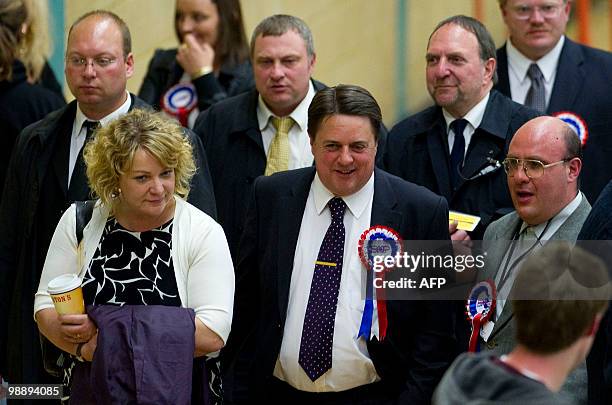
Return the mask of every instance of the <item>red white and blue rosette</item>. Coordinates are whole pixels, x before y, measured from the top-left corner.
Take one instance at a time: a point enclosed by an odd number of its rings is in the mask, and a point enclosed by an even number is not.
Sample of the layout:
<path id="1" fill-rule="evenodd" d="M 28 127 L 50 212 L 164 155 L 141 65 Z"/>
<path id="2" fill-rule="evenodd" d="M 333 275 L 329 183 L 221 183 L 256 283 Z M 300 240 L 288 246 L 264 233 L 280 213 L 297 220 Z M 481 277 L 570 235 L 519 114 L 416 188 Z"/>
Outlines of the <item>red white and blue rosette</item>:
<path id="1" fill-rule="evenodd" d="M 579 138 L 583 147 L 585 146 L 589 136 L 588 128 L 585 120 L 579 115 L 575 113 L 568 111 L 561 111 L 553 114 L 553 116 L 557 117 L 565 122 L 575 131 Z"/>
<path id="2" fill-rule="evenodd" d="M 188 126 L 188 119 L 189 115 L 197 105 L 198 100 L 195 86 L 189 82 L 182 82 L 173 86 L 164 93 L 161 100 L 161 108 L 168 114 L 178 119 L 182 126 Z"/>
<path id="3" fill-rule="evenodd" d="M 472 289 L 466 303 L 466 310 L 468 318 L 471 322 L 472 329 L 470 338 L 468 351 L 472 352 L 477 352 L 478 338 L 481 328 L 490 318 L 495 311 L 496 299 L 496 291 L 494 283 L 490 280 L 485 280 L 475 285 Z"/>
<path id="4" fill-rule="evenodd" d="M 373 304 L 373 286 L 374 258 L 378 256 L 380 257 L 395 256 L 402 253 L 401 237 L 398 232 L 389 227 L 379 225 L 375 225 L 364 231 L 361 236 L 358 245 L 358 253 L 367 273 L 366 292 L 366 296 L 361 324 L 359 330 L 358 337 L 363 336 L 366 340 L 370 339 L 374 307 Z M 377 310 L 379 325 L 379 340 L 382 341 L 386 335 L 387 323 L 387 318 L 386 303 L 383 289 L 378 287 L 376 292 L 377 306 Z M 390 269 L 386 268 L 381 273 L 379 277 L 384 278 L 384 272 Z"/>

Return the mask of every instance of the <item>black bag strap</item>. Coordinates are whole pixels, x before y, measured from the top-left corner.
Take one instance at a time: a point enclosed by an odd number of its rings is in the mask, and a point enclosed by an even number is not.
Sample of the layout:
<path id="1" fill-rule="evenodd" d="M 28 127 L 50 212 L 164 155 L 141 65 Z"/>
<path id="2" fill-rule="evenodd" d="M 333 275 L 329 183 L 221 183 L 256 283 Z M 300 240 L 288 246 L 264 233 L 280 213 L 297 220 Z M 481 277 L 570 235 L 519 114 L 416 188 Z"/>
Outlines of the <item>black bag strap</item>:
<path id="1" fill-rule="evenodd" d="M 83 237 L 83 232 L 84 228 L 88 223 L 91 219 L 96 200 L 87 200 L 83 201 L 75 201 L 76 209 L 76 225 L 75 230 L 77 241 L 77 246 L 82 241 Z"/>

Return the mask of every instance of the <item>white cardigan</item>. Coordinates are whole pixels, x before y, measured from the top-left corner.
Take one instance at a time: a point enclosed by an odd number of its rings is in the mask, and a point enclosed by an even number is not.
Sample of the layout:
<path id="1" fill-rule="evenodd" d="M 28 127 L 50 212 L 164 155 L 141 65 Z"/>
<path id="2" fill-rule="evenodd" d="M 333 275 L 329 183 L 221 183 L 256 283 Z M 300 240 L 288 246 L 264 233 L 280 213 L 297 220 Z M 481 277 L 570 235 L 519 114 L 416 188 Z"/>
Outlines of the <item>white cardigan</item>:
<path id="1" fill-rule="evenodd" d="M 172 234 L 172 258 L 179 295 L 183 307 L 193 308 L 197 317 L 209 328 L 221 337 L 225 343 L 231 328 L 235 282 L 233 265 L 225 235 L 220 225 L 207 215 L 179 197 L 175 197 L 176 205 Z M 98 201 L 93 211 L 92 218 L 83 231 L 85 265 L 79 267 L 75 230 L 76 222 L 74 204 L 64 213 L 55 231 L 48 251 L 34 303 L 34 314 L 43 309 L 53 307 L 53 303 L 47 291 L 48 282 L 59 275 L 69 273 L 78 275 L 82 278 L 97 248 L 109 215 L 109 210 Z"/>

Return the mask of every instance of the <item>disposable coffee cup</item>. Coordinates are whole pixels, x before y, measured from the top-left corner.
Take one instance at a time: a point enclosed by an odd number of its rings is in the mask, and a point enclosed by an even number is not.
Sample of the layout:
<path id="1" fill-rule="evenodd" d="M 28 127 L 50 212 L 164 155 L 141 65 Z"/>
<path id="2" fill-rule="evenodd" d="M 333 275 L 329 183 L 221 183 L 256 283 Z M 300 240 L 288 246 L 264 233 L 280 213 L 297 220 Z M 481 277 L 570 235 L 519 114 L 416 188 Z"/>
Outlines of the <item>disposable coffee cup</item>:
<path id="1" fill-rule="evenodd" d="M 85 313 L 85 310 L 80 278 L 74 274 L 64 274 L 52 279 L 48 284 L 47 290 L 51 297 L 57 313 L 61 315 L 70 314 L 81 314 Z"/>

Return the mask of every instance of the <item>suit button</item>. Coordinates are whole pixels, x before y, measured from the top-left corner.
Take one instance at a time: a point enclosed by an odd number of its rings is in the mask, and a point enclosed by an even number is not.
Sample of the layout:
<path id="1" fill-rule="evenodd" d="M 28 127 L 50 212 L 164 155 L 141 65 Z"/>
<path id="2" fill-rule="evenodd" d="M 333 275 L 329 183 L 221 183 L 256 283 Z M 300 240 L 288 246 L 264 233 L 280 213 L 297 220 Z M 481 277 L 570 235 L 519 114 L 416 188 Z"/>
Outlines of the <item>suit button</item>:
<path id="1" fill-rule="evenodd" d="M 498 345 L 496 341 L 494 340 L 490 340 L 492 341 L 487 342 L 487 348 L 491 350 L 492 350 Z"/>

